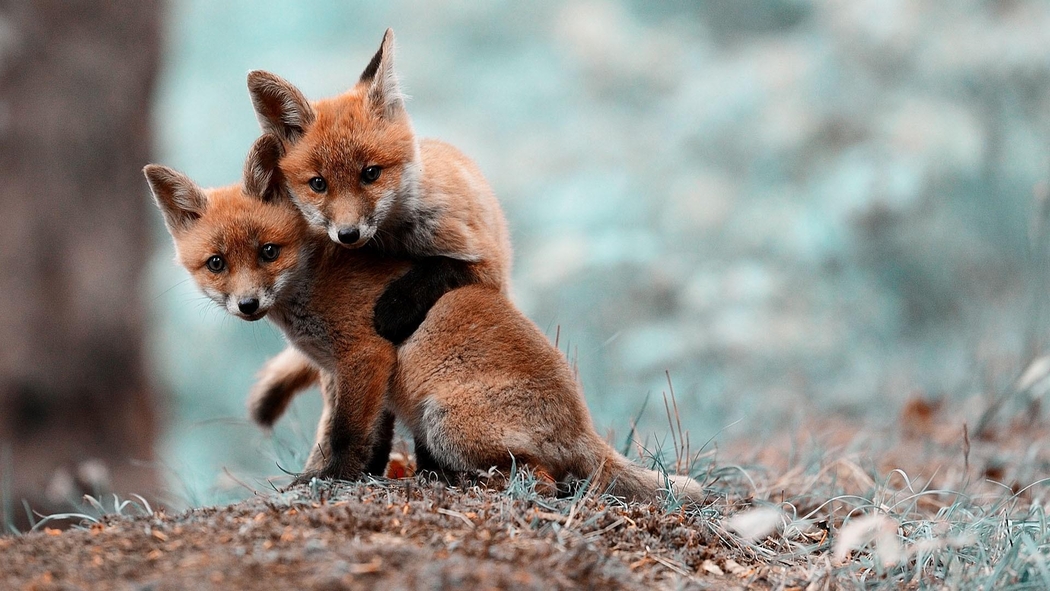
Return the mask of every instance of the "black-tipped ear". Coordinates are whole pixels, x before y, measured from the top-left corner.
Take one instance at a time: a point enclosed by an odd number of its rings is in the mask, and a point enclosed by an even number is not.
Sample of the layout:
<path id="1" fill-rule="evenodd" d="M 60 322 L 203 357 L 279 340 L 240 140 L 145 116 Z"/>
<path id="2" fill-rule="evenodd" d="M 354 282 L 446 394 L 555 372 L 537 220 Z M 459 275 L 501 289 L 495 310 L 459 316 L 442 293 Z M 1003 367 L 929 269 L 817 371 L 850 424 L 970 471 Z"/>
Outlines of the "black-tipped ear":
<path id="1" fill-rule="evenodd" d="M 283 198 L 286 194 L 284 178 L 279 167 L 279 163 L 284 154 L 283 144 L 279 138 L 272 134 L 264 134 L 257 139 L 251 148 L 245 162 L 243 183 L 246 194 L 259 198 L 265 201 L 271 201 Z"/>
<path id="2" fill-rule="evenodd" d="M 303 134 L 305 130 L 315 119 L 314 111 L 305 96 L 294 86 L 282 78 L 271 73 L 259 70 L 254 70 L 248 73 L 247 82 L 252 102 L 263 132 L 274 134 L 284 142 L 295 143 Z"/>
<path id="3" fill-rule="evenodd" d="M 143 170 L 155 200 L 162 213 L 169 232 L 173 234 L 187 230 L 203 215 L 207 205 L 207 198 L 201 189 L 191 180 L 180 172 L 160 165 L 149 164 Z"/>
<path id="4" fill-rule="evenodd" d="M 394 37 L 392 29 L 387 28 L 380 47 L 360 77 L 360 82 L 368 85 L 368 96 L 373 105 L 380 109 L 385 116 L 395 116 L 401 114 L 404 109 L 404 96 L 401 90 L 394 67 Z"/>

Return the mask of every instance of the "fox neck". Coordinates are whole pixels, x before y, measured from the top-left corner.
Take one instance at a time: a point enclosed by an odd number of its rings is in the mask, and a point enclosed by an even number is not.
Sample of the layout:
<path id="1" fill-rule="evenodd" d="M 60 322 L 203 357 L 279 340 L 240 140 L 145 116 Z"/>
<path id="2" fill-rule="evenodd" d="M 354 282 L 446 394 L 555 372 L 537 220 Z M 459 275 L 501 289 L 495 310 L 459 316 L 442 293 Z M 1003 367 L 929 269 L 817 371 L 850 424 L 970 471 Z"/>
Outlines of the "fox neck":
<path id="1" fill-rule="evenodd" d="M 411 159 L 405 165 L 400 185 L 386 206 L 379 209 L 386 209 L 378 216 L 381 221 L 379 227 L 379 235 L 392 236 L 393 240 L 377 241 L 377 245 L 382 252 L 389 254 L 420 254 L 411 240 L 406 241 L 412 233 L 412 229 L 421 219 L 433 215 L 429 210 L 425 190 L 424 176 L 425 172 L 418 138 L 414 138 Z"/>
<path id="2" fill-rule="evenodd" d="M 287 279 L 287 284 L 266 317 L 285 335 L 286 339 L 320 366 L 330 369 L 334 368 L 334 359 L 327 325 L 314 309 L 312 303 L 312 296 L 315 288 L 316 270 L 326 256 L 331 256 L 338 247 L 325 237 L 314 237 L 305 249 L 300 265 Z"/>
<path id="3" fill-rule="evenodd" d="M 441 219 L 443 211 L 439 200 L 428 194 L 427 172 L 416 140 L 413 161 L 407 166 L 401 185 L 388 213 L 383 218 L 380 228 L 380 236 L 390 238 L 377 240 L 377 246 L 381 252 L 393 255 L 434 256 L 450 254 L 437 248 L 434 237 L 441 231 Z"/>

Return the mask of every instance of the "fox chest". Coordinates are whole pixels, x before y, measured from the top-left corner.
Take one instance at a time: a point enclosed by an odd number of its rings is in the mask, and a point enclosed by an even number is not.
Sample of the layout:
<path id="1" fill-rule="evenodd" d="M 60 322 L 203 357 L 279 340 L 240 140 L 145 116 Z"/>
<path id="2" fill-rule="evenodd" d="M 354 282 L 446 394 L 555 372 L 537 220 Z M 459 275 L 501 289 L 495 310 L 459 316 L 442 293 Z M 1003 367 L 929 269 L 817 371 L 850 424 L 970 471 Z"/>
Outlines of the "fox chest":
<path id="1" fill-rule="evenodd" d="M 315 363 L 324 368 L 331 370 L 335 365 L 331 334 L 328 326 L 321 318 L 312 312 L 308 307 L 293 303 L 274 315 L 273 319 L 289 341 Z"/>

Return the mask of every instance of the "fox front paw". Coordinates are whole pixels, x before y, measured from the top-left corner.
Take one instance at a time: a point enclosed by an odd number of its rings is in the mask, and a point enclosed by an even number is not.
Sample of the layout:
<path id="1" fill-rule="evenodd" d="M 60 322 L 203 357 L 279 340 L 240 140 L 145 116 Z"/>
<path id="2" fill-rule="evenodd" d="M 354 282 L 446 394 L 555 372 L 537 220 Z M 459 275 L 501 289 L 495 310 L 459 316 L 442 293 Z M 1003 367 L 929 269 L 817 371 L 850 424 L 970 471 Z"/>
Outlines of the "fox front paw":
<path id="1" fill-rule="evenodd" d="M 357 478 L 340 477 L 327 470 L 309 470 L 299 474 L 288 486 L 289 489 L 300 486 L 309 486 L 315 479 L 319 481 L 350 481 L 357 480 Z"/>
<path id="2" fill-rule="evenodd" d="M 361 479 L 364 475 L 364 469 L 360 462 L 356 461 L 329 461 L 323 468 L 316 470 L 307 470 L 297 476 L 292 482 L 290 487 L 294 487 L 300 485 L 309 485 L 312 480 L 332 480 L 353 481 Z"/>
<path id="3" fill-rule="evenodd" d="M 321 480 L 326 480 L 321 470 L 312 470 L 301 473 L 295 477 L 285 490 L 305 485 L 305 486 L 309 486 L 314 479 Z"/>

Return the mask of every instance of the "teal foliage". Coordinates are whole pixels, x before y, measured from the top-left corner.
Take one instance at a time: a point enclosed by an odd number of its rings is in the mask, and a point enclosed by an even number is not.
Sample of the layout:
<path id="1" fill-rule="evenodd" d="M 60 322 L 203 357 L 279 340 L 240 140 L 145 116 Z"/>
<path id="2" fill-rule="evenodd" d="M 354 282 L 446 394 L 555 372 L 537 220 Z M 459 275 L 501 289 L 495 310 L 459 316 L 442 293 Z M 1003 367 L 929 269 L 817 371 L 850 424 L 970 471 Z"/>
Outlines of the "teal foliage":
<path id="1" fill-rule="evenodd" d="M 268 69 L 289 78 L 313 98 L 339 93 L 355 80 L 389 25 L 397 31 L 398 65 L 418 133 L 447 139 L 476 159 L 498 193 L 510 220 L 516 249 L 514 287 L 516 302 L 574 358 L 599 430 L 626 432 L 645 395 L 666 389 L 665 369 L 675 381 L 683 425 L 700 441 L 741 418 L 723 437 L 760 433 L 807 414 L 841 408 L 878 417 L 912 393 L 968 395 L 999 386 L 1044 345 L 1046 326 L 1037 209 L 1047 196 L 1050 111 L 1050 5 L 1039 2 L 873 0 L 827 3 L 780 0 L 758 3 L 727 0 L 690 3 L 607 2 L 449 3 L 402 0 L 379 4 L 321 0 L 270 2 L 184 0 L 170 6 L 165 69 L 156 100 L 157 160 L 185 171 L 207 186 L 234 182 L 258 129 L 243 81 L 249 68 Z M 316 395 L 295 432 L 281 428 L 275 445 L 246 422 L 242 399 L 258 365 L 282 346 L 273 328 L 230 319 L 200 300 L 175 264 L 157 219 L 157 253 L 147 291 L 154 321 L 153 359 L 173 397 L 165 458 L 190 489 L 211 490 L 225 465 L 238 474 L 273 474 L 275 454 L 294 465 L 309 443 Z M 652 408 L 641 416 L 640 434 L 667 427 Z"/>

